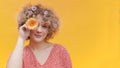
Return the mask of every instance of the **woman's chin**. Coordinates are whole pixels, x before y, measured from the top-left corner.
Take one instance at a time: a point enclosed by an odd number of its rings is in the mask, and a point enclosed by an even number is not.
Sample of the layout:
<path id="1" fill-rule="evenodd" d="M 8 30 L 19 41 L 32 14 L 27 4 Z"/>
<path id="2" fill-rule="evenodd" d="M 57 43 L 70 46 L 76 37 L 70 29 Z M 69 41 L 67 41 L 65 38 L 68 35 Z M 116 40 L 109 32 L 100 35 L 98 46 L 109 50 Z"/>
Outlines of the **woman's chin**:
<path id="1" fill-rule="evenodd" d="M 36 42 L 40 42 L 43 41 L 43 38 L 34 38 L 35 43 Z"/>

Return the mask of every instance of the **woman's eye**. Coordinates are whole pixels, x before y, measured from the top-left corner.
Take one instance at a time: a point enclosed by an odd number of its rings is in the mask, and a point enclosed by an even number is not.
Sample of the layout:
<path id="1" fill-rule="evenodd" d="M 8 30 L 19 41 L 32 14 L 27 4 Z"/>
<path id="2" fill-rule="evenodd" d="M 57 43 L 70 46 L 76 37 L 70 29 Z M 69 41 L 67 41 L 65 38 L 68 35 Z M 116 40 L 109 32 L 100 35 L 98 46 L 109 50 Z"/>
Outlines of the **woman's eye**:
<path id="1" fill-rule="evenodd" d="M 44 25 L 41 27 L 47 28 L 48 28 L 48 27 Z"/>

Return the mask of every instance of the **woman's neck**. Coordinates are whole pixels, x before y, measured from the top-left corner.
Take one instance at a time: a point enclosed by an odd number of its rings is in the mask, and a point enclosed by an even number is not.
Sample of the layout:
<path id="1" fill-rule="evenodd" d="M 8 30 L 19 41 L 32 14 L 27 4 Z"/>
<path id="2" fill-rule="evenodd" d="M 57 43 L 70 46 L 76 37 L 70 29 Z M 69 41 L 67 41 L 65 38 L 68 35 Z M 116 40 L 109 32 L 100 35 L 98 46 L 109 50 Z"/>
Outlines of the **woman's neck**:
<path id="1" fill-rule="evenodd" d="M 30 45 L 29 43 L 30 48 L 32 48 L 34 50 L 41 50 L 46 48 L 47 46 L 48 48 L 48 42 L 44 41 L 45 40 L 38 42 L 37 42 L 30 40 Z"/>

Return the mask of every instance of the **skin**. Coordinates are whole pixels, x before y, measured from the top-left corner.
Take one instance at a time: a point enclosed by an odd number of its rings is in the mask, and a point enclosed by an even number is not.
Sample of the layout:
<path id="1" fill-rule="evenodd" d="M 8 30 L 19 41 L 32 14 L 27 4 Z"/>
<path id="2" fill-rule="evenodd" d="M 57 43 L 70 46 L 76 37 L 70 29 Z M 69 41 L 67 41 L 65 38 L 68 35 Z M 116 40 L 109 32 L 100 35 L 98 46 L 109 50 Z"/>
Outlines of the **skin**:
<path id="1" fill-rule="evenodd" d="M 53 44 L 46 41 L 45 42 L 45 37 L 46 37 L 48 33 L 48 29 L 47 26 L 43 25 L 39 20 L 38 18 L 38 22 L 39 24 L 37 28 L 33 30 L 29 30 L 25 24 L 19 28 L 19 33 L 18 40 L 16 44 L 16 46 L 13 51 L 10 57 L 9 58 L 7 65 L 7 68 L 22 68 L 22 59 L 23 55 L 22 57 L 23 53 L 24 44 L 25 40 L 29 37 L 27 36 L 30 36 L 30 42 L 28 46 L 32 51 L 36 57 L 36 58 L 41 65 L 45 63 L 49 55 L 51 50 L 52 50 L 53 46 Z"/>
<path id="2" fill-rule="evenodd" d="M 30 33 L 30 42 L 29 47 L 33 52 L 36 57 L 36 58 L 41 65 L 43 65 L 46 61 L 49 55 L 52 48 L 53 48 L 53 44 L 45 41 L 45 37 L 46 37 L 48 33 L 48 29 L 47 26 L 43 25 L 44 24 L 39 23 L 38 27 L 34 30 L 31 30 Z"/>

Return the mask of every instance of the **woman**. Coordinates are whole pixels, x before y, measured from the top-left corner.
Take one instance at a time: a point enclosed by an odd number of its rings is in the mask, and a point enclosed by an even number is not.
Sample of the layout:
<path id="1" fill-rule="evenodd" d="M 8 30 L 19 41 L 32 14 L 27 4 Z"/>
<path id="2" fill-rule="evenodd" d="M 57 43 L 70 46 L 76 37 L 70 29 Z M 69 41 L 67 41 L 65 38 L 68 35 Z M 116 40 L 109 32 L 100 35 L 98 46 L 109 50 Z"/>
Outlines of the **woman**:
<path id="1" fill-rule="evenodd" d="M 53 37 L 58 30 L 59 26 L 59 21 L 57 17 L 53 12 L 53 11 L 38 4 L 33 5 L 29 4 L 30 5 L 26 5 L 19 14 L 18 17 L 18 23 L 19 35 L 18 40 L 16 46 L 11 55 L 9 59 L 7 64 L 7 68 L 72 68 L 71 60 L 70 59 L 69 55 L 67 51 L 62 45 L 58 44 L 56 44 L 48 42 L 49 39 L 53 38 Z M 35 18 L 38 23 L 37 27 L 33 29 L 29 29 L 27 25 L 25 23 L 31 18 Z M 29 40 L 30 40 L 28 45 L 24 47 L 24 43 L 26 39 Z"/>

